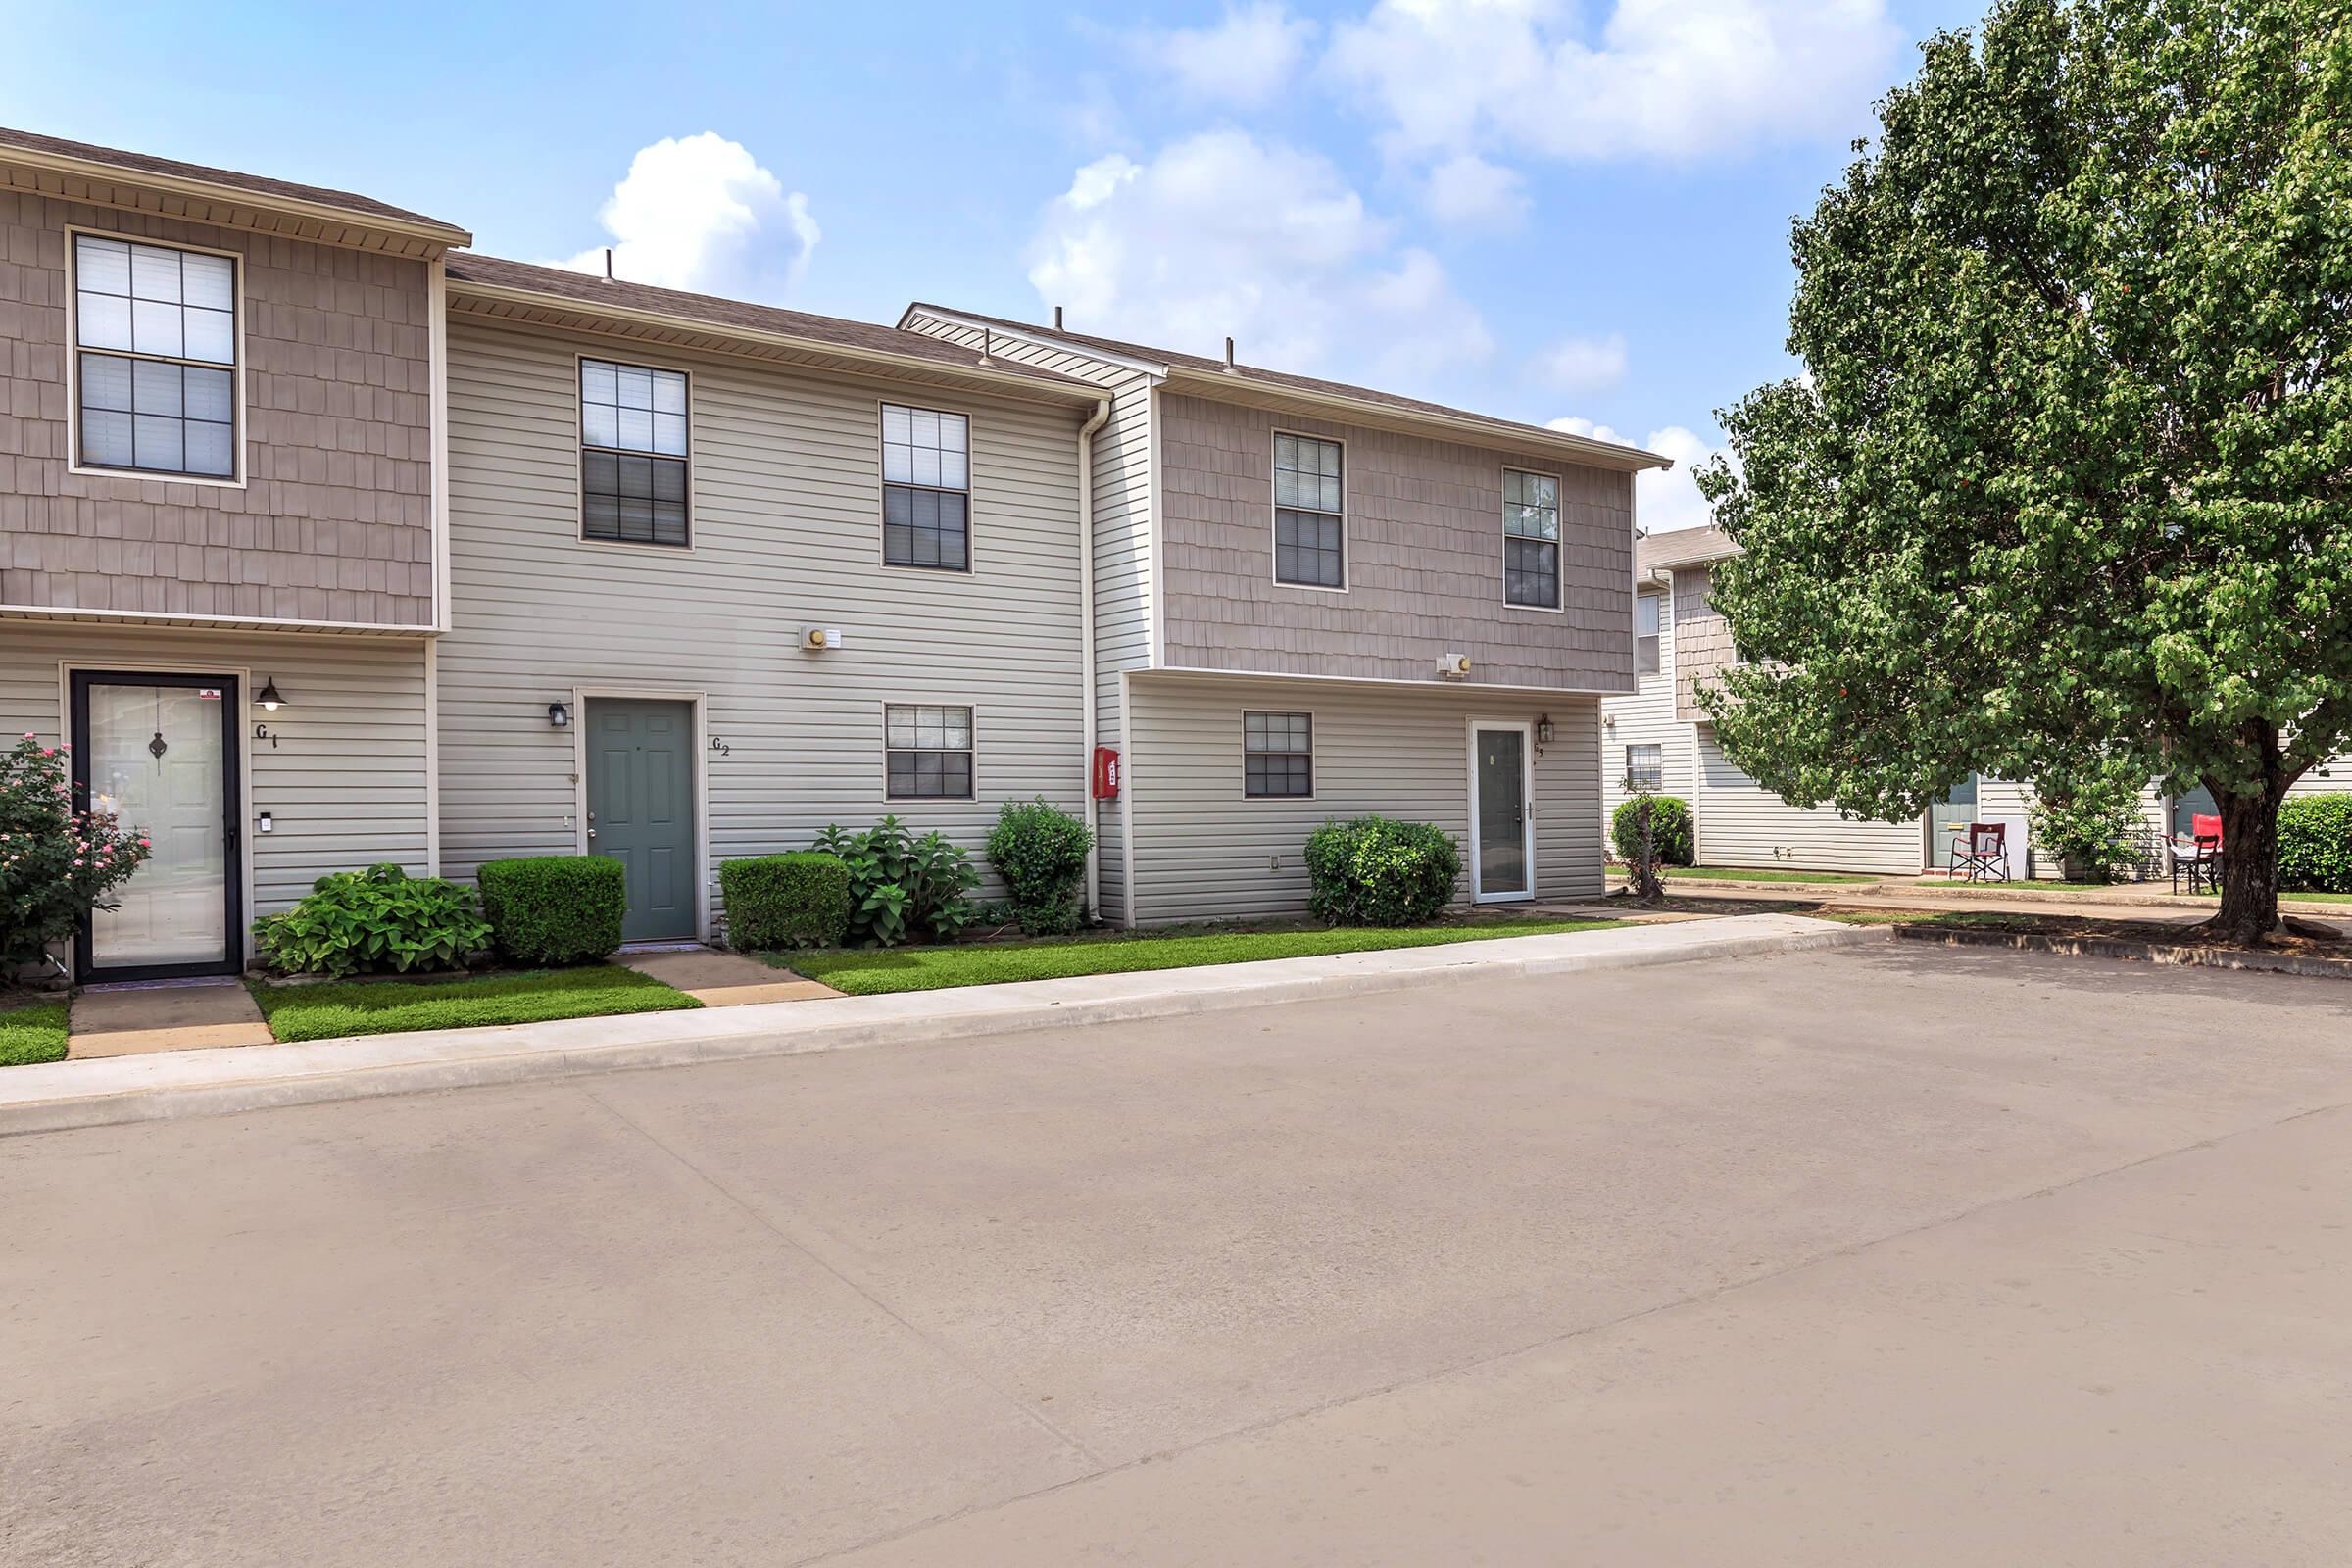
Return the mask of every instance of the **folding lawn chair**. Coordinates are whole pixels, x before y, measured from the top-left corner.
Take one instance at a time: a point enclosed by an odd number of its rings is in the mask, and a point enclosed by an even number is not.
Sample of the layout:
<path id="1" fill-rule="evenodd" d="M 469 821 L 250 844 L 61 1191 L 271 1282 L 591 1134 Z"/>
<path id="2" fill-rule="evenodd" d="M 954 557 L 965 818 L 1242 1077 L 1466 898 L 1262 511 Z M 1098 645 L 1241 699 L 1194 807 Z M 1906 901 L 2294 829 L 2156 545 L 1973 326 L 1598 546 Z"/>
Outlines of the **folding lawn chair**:
<path id="1" fill-rule="evenodd" d="M 2011 876 L 2006 845 L 2006 824 L 1971 822 L 1963 835 L 1955 835 L 1952 873 L 1972 882 L 1988 881 L 2008 882 Z"/>
<path id="2" fill-rule="evenodd" d="M 2194 814 L 2192 818 L 2190 836 L 2185 840 L 2176 838 L 2171 845 L 2171 863 L 2173 890 L 2178 894 L 2184 873 L 2190 894 L 2217 891 L 2224 848 L 2221 818 L 2216 814 Z"/>

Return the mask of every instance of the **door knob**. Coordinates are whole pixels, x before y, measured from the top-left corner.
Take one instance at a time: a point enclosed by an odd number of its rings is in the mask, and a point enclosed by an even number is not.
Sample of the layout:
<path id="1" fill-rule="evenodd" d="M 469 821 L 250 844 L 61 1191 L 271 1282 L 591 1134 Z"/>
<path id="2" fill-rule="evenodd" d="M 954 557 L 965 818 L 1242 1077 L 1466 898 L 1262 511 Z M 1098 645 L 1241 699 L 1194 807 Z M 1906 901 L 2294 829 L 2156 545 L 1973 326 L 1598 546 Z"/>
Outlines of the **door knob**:
<path id="1" fill-rule="evenodd" d="M 590 827 L 587 831 L 587 838 L 593 840 L 598 837 L 597 829 Z"/>

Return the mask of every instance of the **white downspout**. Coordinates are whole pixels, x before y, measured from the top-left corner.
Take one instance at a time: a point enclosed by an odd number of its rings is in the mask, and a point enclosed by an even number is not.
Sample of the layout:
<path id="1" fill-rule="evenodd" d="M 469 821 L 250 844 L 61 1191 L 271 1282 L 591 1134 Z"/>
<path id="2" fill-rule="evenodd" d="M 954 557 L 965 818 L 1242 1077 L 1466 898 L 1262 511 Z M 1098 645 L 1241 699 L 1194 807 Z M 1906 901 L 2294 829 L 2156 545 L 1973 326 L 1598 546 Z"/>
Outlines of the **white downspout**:
<path id="1" fill-rule="evenodd" d="M 1097 700 L 1093 461 L 1093 437 L 1110 418 L 1112 400 L 1102 398 L 1077 436 L 1078 463 L 1081 626 L 1082 800 L 1085 804 L 1084 819 L 1091 835 L 1085 869 L 1086 909 L 1090 918 L 1100 918 L 1099 805 L 1093 794 L 1093 757 L 1097 739 Z"/>

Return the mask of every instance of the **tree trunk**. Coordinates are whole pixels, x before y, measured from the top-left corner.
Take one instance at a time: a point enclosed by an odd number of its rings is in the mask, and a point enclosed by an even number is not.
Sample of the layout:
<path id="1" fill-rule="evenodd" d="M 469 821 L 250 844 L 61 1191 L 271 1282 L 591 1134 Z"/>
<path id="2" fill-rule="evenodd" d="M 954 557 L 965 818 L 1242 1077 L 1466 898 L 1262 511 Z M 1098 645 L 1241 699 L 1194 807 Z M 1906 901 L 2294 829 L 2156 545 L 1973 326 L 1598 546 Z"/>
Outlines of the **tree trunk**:
<path id="1" fill-rule="evenodd" d="M 2241 797 L 2214 792 L 2223 827 L 2223 856 L 2220 869 L 2221 908 L 2207 926 L 2216 935 L 2232 942 L 2259 943 L 2279 928 L 2278 873 L 2278 800 L 2267 793 Z"/>

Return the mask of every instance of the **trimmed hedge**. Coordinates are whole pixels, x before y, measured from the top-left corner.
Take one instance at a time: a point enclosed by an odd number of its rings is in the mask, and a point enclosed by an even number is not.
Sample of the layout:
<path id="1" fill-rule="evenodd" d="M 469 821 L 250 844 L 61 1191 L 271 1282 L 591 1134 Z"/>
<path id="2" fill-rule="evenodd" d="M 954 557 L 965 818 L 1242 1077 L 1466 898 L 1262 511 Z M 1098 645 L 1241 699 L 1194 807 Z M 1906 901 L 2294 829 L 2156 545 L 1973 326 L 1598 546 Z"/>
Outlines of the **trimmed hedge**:
<path id="1" fill-rule="evenodd" d="M 1005 802 L 986 844 L 988 858 L 1005 883 L 1016 919 L 1024 933 L 1031 936 L 1063 935 L 1075 930 L 1083 913 L 1080 895 L 1093 835 L 1081 819 L 1051 805 L 1042 796 L 1027 802 Z"/>
<path id="2" fill-rule="evenodd" d="M 2278 878 L 2281 889 L 2352 894 L 2352 795 L 2340 793 L 2293 798 L 2282 803 L 2278 814 Z"/>
<path id="3" fill-rule="evenodd" d="M 745 951 L 808 946 L 840 946 L 846 939 L 853 909 L 849 868 L 839 856 L 807 850 L 724 861 L 719 874 L 730 946 Z"/>
<path id="4" fill-rule="evenodd" d="M 485 861 L 477 870 L 477 882 L 497 952 L 510 960 L 533 966 L 563 966 L 602 960 L 620 947 L 626 904 L 625 872 L 619 860 L 600 856 L 561 856 Z"/>
<path id="5" fill-rule="evenodd" d="M 1663 864 L 1689 867 L 1694 863 L 1694 838 L 1689 806 L 1677 797 L 1651 795 L 1653 848 Z M 1619 860 L 1632 866 L 1639 854 L 1640 828 L 1637 813 L 1638 798 L 1622 803 L 1612 814 L 1611 835 Z"/>
<path id="6" fill-rule="evenodd" d="M 1310 835 L 1303 852 L 1310 880 L 1310 912 L 1333 925 L 1403 926 L 1431 919 L 1449 903 L 1460 869 L 1460 852 L 1453 839 L 1435 826 L 1367 815 L 1345 821 L 1328 821 Z"/>

